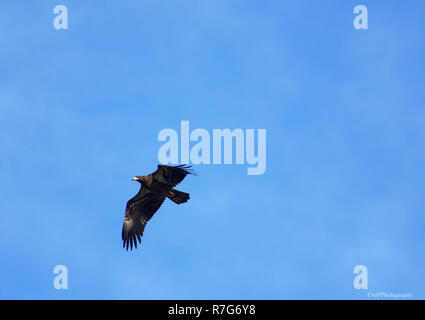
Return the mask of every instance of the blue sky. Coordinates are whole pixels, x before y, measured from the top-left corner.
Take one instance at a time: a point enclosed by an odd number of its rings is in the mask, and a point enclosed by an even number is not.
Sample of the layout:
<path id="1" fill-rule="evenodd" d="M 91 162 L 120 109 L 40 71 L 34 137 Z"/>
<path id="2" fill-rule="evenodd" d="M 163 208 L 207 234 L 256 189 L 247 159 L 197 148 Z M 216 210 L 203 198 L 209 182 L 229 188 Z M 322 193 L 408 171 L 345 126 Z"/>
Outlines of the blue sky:
<path id="1" fill-rule="evenodd" d="M 424 1 L 371 1 L 155 1 L 18 1 L 0 3 L 0 252 L 0 299 L 368 299 L 368 292 L 411 293 L 415 299 L 425 299 L 424 180 L 425 102 L 424 49 L 425 38 Z M 248 176 L 244 165 L 196 165 L 197 176 L 186 179 L 179 188 L 191 193 L 191 201 L 178 207 L 168 200 L 148 224 L 140 251 L 122 251 L 121 230 L 126 201 L 138 192 L 138 184 L 129 180 L 135 175 L 154 171 L 158 161 L 158 132 L 165 128 L 179 129 L 181 120 L 190 120 L 191 129 L 238 128 L 267 129 L 267 170 L 263 176 Z M 360 3 L 369 7 L 369 30 L 355 31 L 353 8 Z M 53 29 L 53 7 L 60 4 L 68 6 L 69 30 Z M 53 289 L 53 267 L 66 264 L 69 274 L 69 290 Z M 353 288 L 354 266 L 362 264 L 368 267 L 368 291 Z"/>

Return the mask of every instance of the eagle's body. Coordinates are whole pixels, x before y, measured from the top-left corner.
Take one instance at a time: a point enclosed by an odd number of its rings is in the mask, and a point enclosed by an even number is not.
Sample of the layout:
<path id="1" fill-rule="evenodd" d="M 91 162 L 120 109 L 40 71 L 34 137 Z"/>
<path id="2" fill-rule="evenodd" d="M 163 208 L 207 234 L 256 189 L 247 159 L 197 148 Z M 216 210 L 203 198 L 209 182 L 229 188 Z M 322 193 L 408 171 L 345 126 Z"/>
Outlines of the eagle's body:
<path id="1" fill-rule="evenodd" d="M 192 174 L 189 166 L 182 165 L 176 166 L 158 165 L 158 169 L 154 173 L 144 176 L 137 176 L 132 179 L 141 183 L 141 187 L 137 195 L 128 201 L 126 208 L 124 222 L 122 232 L 123 247 L 132 249 L 134 244 L 137 249 L 137 242 L 141 243 L 141 238 L 146 224 L 160 207 L 167 197 L 175 203 L 180 204 L 188 201 L 191 196 L 187 193 L 179 191 L 173 188 L 184 179 L 187 174 Z"/>

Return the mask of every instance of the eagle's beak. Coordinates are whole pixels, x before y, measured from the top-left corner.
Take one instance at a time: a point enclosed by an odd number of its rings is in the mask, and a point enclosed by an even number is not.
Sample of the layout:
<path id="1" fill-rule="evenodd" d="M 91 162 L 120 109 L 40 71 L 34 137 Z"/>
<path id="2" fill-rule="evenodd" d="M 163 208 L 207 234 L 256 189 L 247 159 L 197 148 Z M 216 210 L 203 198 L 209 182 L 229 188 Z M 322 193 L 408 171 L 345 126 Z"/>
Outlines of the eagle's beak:
<path id="1" fill-rule="evenodd" d="M 133 177 L 132 180 L 137 181 L 138 181 L 138 178 L 137 177 Z"/>

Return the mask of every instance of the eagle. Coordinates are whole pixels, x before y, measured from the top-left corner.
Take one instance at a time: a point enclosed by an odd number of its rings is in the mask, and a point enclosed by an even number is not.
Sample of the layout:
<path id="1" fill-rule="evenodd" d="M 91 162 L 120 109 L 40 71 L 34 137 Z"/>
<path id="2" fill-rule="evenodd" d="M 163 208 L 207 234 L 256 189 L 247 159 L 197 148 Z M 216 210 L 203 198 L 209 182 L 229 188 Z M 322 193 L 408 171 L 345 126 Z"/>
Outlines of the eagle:
<path id="1" fill-rule="evenodd" d="M 186 203 L 190 198 L 190 194 L 173 189 L 178 184 L 189 174 L 195 174 L 190 165 L 180 165 L 174 166 L 162 165 L 158 165 L 157 170 L 151 174 L 144 176 L 136 176 L 131 179 L 137 181 L 141 184 L 139 192 L 131 199 L 127 202 L 122 232 L 123 248 L 129 249 L 137 248 L 137 242 L 141 243 L 141 238 L 147 223 L 162 205 L 166 198 L 168 198 L 177 204 Z"/>

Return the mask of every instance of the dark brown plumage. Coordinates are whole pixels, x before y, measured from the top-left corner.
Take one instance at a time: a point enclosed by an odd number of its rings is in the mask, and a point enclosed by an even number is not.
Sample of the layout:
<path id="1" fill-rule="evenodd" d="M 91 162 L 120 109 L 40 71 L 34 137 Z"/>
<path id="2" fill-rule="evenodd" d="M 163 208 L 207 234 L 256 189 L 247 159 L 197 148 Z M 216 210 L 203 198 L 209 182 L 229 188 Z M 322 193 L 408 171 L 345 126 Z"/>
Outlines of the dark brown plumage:
<path id="1" fill-rule="evenodd" d="M 178 184 L 185 178 L 187 174 L 194 174 L 190 166 L 184 165 L 172 166 L 162 165 L 158 165 L 157 170 L 153 173 L 146 176 L 136 176 L 132 179 L 141 183 L 141 187 L 137 195 L 127 202 L 122 232 L 123 248 L 129 249 L 137 248 L 137 242 L 141 243 L 141 238 L 143 234 L 146 224 L 160 207 L 167 197 L 174 202 L 179 204 L 189 201 L 190 194 L 173 189 Z"/>

